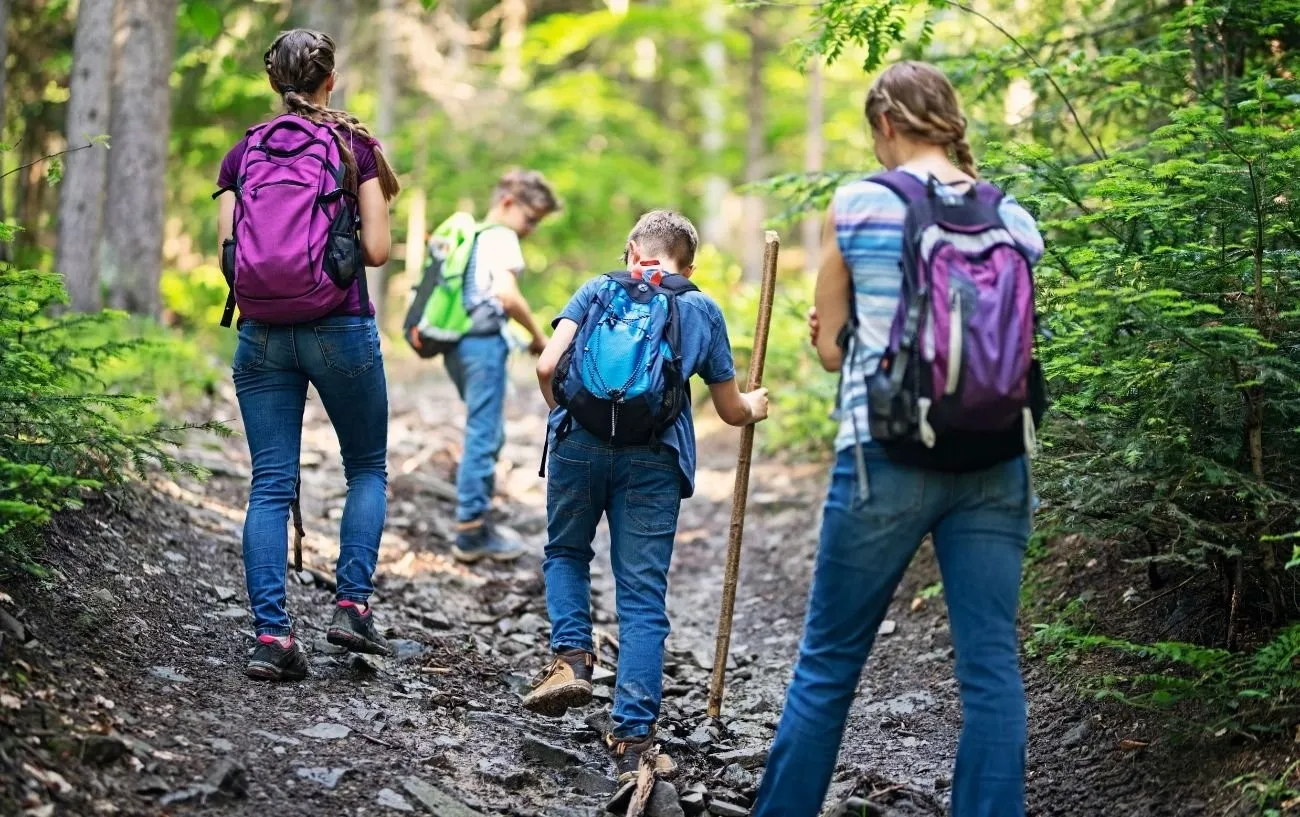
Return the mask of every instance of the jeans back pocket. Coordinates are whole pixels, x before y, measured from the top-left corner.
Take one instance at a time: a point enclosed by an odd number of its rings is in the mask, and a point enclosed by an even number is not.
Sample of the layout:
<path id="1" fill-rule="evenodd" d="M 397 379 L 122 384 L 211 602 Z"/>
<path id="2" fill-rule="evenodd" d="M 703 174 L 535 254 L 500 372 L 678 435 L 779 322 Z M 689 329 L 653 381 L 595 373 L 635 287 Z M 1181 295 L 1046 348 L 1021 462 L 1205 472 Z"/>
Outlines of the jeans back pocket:
<path id="1" fill-rule="evenodd" d="M 376 355 L 377 335 L 373 322 L 368 320 L 363 322 L 339 325 L 322 324 L 313 328 L 325 365 L 333 371 L 348 377 L 356 377 L 367 372 L 373 367 Z"/>

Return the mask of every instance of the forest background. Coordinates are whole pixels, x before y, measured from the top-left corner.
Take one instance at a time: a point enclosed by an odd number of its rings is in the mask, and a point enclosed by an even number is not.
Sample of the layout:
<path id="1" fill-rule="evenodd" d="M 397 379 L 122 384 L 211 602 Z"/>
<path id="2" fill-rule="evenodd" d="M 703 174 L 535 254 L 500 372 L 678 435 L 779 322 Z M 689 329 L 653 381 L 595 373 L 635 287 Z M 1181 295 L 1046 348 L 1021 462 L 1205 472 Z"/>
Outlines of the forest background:
<path id="1" fill-rule="evenodd" d="M 494 179 L 509 166 L 543 170 L 565 203 L 526 244 L 526 290 L 544 317 L 553 315 L 583 278 L 616 267 L 626 230 L 645 209 L 674 207 L 702 227 L 701 284 L 726 306 L 744 365 L 765 227 L 780 229 L 785 243 L 768 377 L 777 409 L 762 441 L 780 456 L 827 457 L 835 377 L 821 372 L 804 339 L 820 214 L 837 181 L 876 169 L 862 107 L 872 74 L 888 59 L 926 58 L 948 71 L 964 100 L 980 168 L 1037 214 L 1049 245 L 1035 278 L 1045 333 L 1039 349 L 1055 397 L 1036 474 L 1044 505 L 1031 557 L 1046 562 L 1054 543 L 1083 539 L 1145 569 L 1149 607 L 1112 587 L 1065 593 L 1046 579 L 1028 582 L 1033 654 L 1066 663 L 1105 653 L 1113 662 L 1080 681 L 1084 692 L 1163 712 L 1200 740 L 1258 740 L 1293 735 L 1300 703 L 1300 580 L 1300 270 L 1300 3 L 1295 0 L 846 0 L 727 4 L 712 0 L 296 0 L 0 0 L 0 241 L 0 548 L 8 570 L 38 571 L 41 525 L 134 468 L 187 468 L 169 456 L 171 441 L 196 427 L 223 434 L 218 423 L 167 424 L 186 396 L 217 382 L 234 337 L 216 326 L 226 291 L 215 261 L 215 179 L 220 159 L 245 129 L 276 112 L 260 56 L 277 31 L 302 24 L 332 33 L 342 46 L 335 104 L 357 114 L 379 137 L 405 188 L 394 207 L 394 261 L 370 275 L 386 330 L 397 328 L 427 230 L 458 207 L 484 212 Z"/>

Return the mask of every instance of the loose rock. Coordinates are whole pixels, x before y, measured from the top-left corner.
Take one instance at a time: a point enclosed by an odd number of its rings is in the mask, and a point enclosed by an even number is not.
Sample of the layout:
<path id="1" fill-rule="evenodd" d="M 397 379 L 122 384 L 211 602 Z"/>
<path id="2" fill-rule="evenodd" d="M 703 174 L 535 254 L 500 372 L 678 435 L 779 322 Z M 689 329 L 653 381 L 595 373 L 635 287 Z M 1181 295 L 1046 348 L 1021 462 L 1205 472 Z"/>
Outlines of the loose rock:
<path id="1" fill-rule="evenodd" d="M 414 812 L 414 809 L 408 801 L 401 795 L 391 789 L 383 788 L 377 794 L 376 801 L 379 806 L 402 812 Z"/>
<path id="2" fill-rule="evenodd" d="M 679 802 L 677 790 L 672 784 L 659 779 L 655 784 L 646 808 L 646 817 L 685 817 L 685 813 Z"/>
<path id="3" fill-rule="evenodd" d="M 708 811 L 713 814 L 719 817 L 748 817 L 749 813 L 748 809 L 726 801 L 718 800 L 714 800 L 709 804 Z"/>
<path id="4" fill-rule="evenodd" d="M 760 746 L 752 746 L 746 748 L 720 753 L 714 756 L 716 760 L 724 764 L 737 764 L 746 769 L 752 769 L 764 765 L 767 759 L 768 751 L 766 747 Z"/>
<path id="5" fill-rule="evenodd" d="M 522 752 L 526 759 L 551 768 L 561 769 L 582 764 L 582 758 L 570 751 L 561 747 L 531 736 L 525 736 L 522 741 Z"/>
<path id="6" fill-rule="evenodd" d="M 338 767 L 334 768 L 320 767 L 298 767 L 295 771 L 298 777 L 320 785 L 326 789 L 334 789 L 341 780 L 354 769 L 348 767 Z"/>
<path id="7" fill-rule="evenodd" d="M 411 776 L 403 779 L 403 787 L 412 796 L 434 817 L 482 817 L 481 813 L 471 808 L 463 802 L 416 776 Z"/>
<path id="8" fill-rule="evenodd" d="M 313 726 L 296 731 L 297 733 L 308 737 L 324 740 L 336 740 L 348 737 L 352 730 L 347 726 L 337 723 L 321 722 Z"/>
<path id="9" fill-rule="evenodd" d="M 127 754 L 130 750 L 129 745 L 117 735 L 89 735 L 80 740 L 79 755 L 82 762 L 99 766 L 105 766 L 110 764 Z"/>

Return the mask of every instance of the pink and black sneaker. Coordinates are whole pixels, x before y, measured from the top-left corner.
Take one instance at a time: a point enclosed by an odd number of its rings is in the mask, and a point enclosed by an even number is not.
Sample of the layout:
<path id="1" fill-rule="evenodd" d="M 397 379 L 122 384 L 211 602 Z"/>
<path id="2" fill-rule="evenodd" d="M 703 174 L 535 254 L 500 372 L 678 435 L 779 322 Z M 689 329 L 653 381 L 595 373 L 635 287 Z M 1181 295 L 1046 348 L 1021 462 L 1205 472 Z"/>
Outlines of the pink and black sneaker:
<path id="1" fill-rule="evenodd" d="M 326 636 L 328 642 L 354 652 L 386 656 L 391 655 L 391 651 L 386 641 L 376 629 L 373 616 L 368 606 L 345 600 L 338 603 Z"/>
<path id="2" fill-rule="evenodd" d="M 275 682 L 302 680 L 308 676 L 308 663 L 299 645 L 292 635 L 285 637 L 278 637 L 271 635 L 260 635 L 257 640 L 257 645 L 246 667 L 246 675 L 255 680 Z"/>

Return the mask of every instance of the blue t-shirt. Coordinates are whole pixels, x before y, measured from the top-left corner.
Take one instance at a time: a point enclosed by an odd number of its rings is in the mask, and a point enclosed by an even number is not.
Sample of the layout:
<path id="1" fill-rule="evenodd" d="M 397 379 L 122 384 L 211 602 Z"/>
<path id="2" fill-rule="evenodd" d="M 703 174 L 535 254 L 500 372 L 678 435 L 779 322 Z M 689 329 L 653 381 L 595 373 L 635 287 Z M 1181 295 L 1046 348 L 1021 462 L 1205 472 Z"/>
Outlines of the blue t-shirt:
<path id="1" fill-rule="evenodd" d="M 682 359 L 683 373 L 688 378 L 698 375 L 710 386 L 726 382 L 735 378 L 734 360 L 722 312 L 714 300 L 701 292 L 688 292 L 676 297 L 680 336 L 678 352 Z M 696 462 L 696 443 L 691 408 L 689 403 L 660 441 L 677 452 L 682 479 L 682 495 L 687 498 L 693 494 Z M 599 276 L 581 287 L 553 323 L 553 327 L 566 318 L 581 325 L 592 301 L 604 278 Z M 553 434 L 567 415 L 566 409 L 557 406 L 550 414 L 547 433 Z"/>

